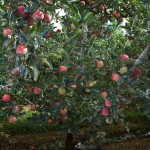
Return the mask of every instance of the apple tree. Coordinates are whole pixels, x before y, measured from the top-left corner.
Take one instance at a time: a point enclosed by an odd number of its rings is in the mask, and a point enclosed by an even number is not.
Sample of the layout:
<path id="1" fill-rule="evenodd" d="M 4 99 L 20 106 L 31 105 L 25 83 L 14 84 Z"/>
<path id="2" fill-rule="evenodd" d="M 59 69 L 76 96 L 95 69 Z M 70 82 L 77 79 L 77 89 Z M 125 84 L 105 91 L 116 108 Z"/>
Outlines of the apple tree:
<path id="1" fill-rule="evenodd" d="M 58 1 L 54 0 L 11 0 L 0 0 L 0 17 L 1 21 L 0 26 L 0 44 L 1 48 L 0 53 L 0 70 L 0 95 L 1 99 L 0 104 L 1 109 L 0 114 L 1 118 L 7 118 L 10 123 L 14 123 L 21 114 L 21 107 L 25 105 L 30 105 L 30 110 L 36 110 L 39 114 L 34 114 L 32 118 L 34 123 L 38 123 L 45 125 L 55 123 L 61 125 L 65 132 L 73 133 L 78 131 L 79 124 L 83 122 L 88 123 L 95 130 L 102 125 L 118 122 L 126 116 L 124 112 L 130 105 L 131 101 L 135 100 L 137 109 L 144 111 L 149 115 L 149 77 L 150 73 L 149 62 L 149 53 L 150 49 L 149 40 L 150 37 L 149 32 L 150 28 L 149 17 L 149 6 L 147 0 L 120 0 L 116 1 L 106 0 L 62 0 Z M 146 105 L 142 105 L 144 100 Z"/>

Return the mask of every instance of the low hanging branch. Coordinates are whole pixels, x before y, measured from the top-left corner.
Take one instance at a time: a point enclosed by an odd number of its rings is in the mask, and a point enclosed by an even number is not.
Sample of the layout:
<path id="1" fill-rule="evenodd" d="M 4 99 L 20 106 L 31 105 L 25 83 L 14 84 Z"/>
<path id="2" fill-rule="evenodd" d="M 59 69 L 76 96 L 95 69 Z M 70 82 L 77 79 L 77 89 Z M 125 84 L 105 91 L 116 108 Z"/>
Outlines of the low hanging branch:
<path id="1" fill-rule="evenodd" d="M 148 45 L 141 54 L 136 60 L 133 66 L 130 70 L 131 72 L 135 72 L 134 71 L 138 65 L 142 62 L 142 60 L 146 59 L 148 56 L 149 51 L 150 53 L 150 45 Z"/>

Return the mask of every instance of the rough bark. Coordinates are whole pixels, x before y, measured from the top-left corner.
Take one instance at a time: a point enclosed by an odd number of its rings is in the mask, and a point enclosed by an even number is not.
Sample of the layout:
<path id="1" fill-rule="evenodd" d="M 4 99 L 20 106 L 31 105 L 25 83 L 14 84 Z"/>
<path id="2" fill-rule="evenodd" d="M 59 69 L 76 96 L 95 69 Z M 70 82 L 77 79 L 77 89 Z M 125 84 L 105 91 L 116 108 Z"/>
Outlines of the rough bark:
<path id="1" fill-rule="evenodd" d="M 66 136 L 65 147 L 65 149 L 63 150 L 76 150 L 75 145 L 75 143 L 73 141 L 73 134 L 68 132 Z"/>

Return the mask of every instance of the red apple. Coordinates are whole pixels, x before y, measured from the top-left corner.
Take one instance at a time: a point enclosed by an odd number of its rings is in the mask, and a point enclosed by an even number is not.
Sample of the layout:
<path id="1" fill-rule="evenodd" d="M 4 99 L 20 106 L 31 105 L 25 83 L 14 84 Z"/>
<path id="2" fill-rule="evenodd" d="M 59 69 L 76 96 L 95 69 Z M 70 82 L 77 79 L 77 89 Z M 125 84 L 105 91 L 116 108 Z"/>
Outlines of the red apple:
<path id="1" fill-rule="evenodd" d="M 42 0 L 47 3 L 52 3 L 52 0 Z"/>
<path id="2" fill-rule="evenodd" d="M 48 14 L 44 14 L 44 22 L 47 23 L 48 23 L 52 21 L 52 16 Z"/>
<path id="3" fill-rule="evenodd" d="M 40 94 L 42 90 L 40 90 L 42 89 L 38 87 L 34 87 L 33 93 L 36 94 Z"/>
<path id="4" fill-rule="evenodd" d="M 102 111 L 102 115 L 104 116 L 108 116 L 109 114 L 109 110 L 105 108 L 103 108 Z"/>
<path id="5" fill-rule="evenodd" d="M 55 104 L 50 104 L 50 108 L 53 109 L 55 106 Z"/>
<path id="6" fill-rule="evenodd" d="M 65 66 L 60 66 L 59 69 L 59 73 L 66 73 L 67 71 L 67 67 Z"/>
<path id="7" fill-rule="evenodd" d="M 33 111 L 35 111 L 37 107 L 36 106 L 35 104 L 31 104 L 30 106 L 30 110 Z"/>
<path id="8" fill-rule="evenodd" d="M 116 12 L 113 12 L 112 14 L 115 18 L 119 18 L 120 17 L 120 13 Z"/>
<path id="9" fill-rule="evenodd" d="M 21 110 L 19 106 L 15 106 L 15 108 L 11 111 L 16 114 L 17 113 L 21 111 Z"/>
<path id="10" fill-rule="evenodd" d="M 112 80 L 117 82 L 120 78 L 120 75 L 116 73 L 113 73 L 111 77 Z"/>
<path id="11" fill-rule="evenodd" d="M 108 10 L 107 9 L 108 7 L 104 5 L 100 5 L 99 9 L 102 11 Z"/>
<path id="12" fill-rule="evenodd" d="M 137 68 L 136 68 L 133 73 L 132 76 L 134 79 L 137 78 L 139 78 L 142 74 L 142 73 L 141 69 Z"/>
<path id="13" fill-rule="evenodd" d="M 73 89 L 77 89 L 77 85 L 75 84 L 73 84 L 69 86 Z"/>
<path id="14" fill-rule="evenodd" d="M 18 16 L 22 17 L 26 17 L 28 14 L 29 13 L 24 11 L 25 9 L 25 7 L 23 6 L 18 6 L 17 8 L 17 12 Z"/>
<path id="15" fill-rule="evenodd" d="M 87 3 L 83 0 L 80 0 L 80 2 L 83 6 L 84 5 Z"/>
<path id="16" fill-rule="evenodd" d="M 57 141 L 56 140 L 56 138 L 57 137 L 54 136 L 50 137 L 50 141 L 53 142 Z"/>
<path id="17" fill-rule="evenodd" d="M 12 34 L 12 30 L 8 28 L 7 28 L 3 30 L 3 36 L 6 37 L 13 35 Z"/>
<path id="18" fill-rule="evenodd" d="M 54 124 L 55 123 L 55 119 L 49 119 L 48 122 L 50 124 Z"/>
<path id="19" fill-rule="evenodd" d="M 102 61 L 97 61 L 96 64 L 97 69 L 98 68 L 102 68 L 104 66 L 104 62 Z"/>
<path id="20" fill-rule="evenodd" d="M 11 98 L 9 94 L 4 94 L 2 97 L 2 101 L 5 102 L 9 102 Z"/>
<path id="21" fill-rule="evenodd" d="M 65 108 L 61 110 L 60 109 L 60 113 L 63 115 L 66 115 L 67 113 L 67 109 Z"/>
<path id="22" fill-rule="evenodd" d="M 27 48 L 22 44 L 18 45 L 18 46 L 16 50 L 16 54 L 21 55 L 25 55 L 27 52 Z"/>
<path id="23" fill-rule="evenodd" d="M 16 117 L 12 116 L 11 115 L 8 119 L 9 124 L 10 123 L 12 123 L 16 122 Z"/>
<path id="24" fill-rule="evenodd" d="M 129 59 L 129 56 L 127 54 L 123 54 L 121 57 L 123 61 L 125 61 Z"/>
<path id="25" fill-rule="evenodd" d="M 38 10 L 33 13 L 33 17 L 36 21 L 41 20 L 45 19 L 44 18 L 44 13 L 42 11 Z"/>
<path id="26" fill-rule="evenodd" d="M 111 107 L 112 105 L 111 100 L 107 99 L 106 101 L 105 99 L 105 106 L 107 107 Z"/>
<path id="27" fill-rule="evenodd" d="M 104 91 L 104 92 L 101 93 L 101 96 L 104 98 L 106 98 L 108 94 L 108 93 Z"/>

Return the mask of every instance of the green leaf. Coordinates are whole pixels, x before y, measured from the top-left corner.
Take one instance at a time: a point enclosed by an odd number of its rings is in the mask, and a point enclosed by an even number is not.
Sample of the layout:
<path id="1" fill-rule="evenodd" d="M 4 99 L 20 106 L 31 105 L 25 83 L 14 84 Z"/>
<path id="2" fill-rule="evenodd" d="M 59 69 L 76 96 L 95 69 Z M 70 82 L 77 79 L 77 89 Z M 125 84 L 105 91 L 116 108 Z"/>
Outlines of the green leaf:
<path id="1" fill-rule="evenodd" d="M 75 26 L 77 29 L 79 25 L 79 24 L 77 19 L 75 17 L 71 16 L 70 18 L 72 22 Z"/>
<path id="2" fill-rule="evenodd" d="M 53 69 L 52 63 L 45 58 L 42 58 L 42 62 L 47 65 L 50 69 Z"/>
<path id="3" fill-rule="evenodd" d="M 90 12 L 85 16 L 84 21 L 85 23 L 89 22 L 92 18 L 93 17 L 93 13 L 91 12 Z"/>

